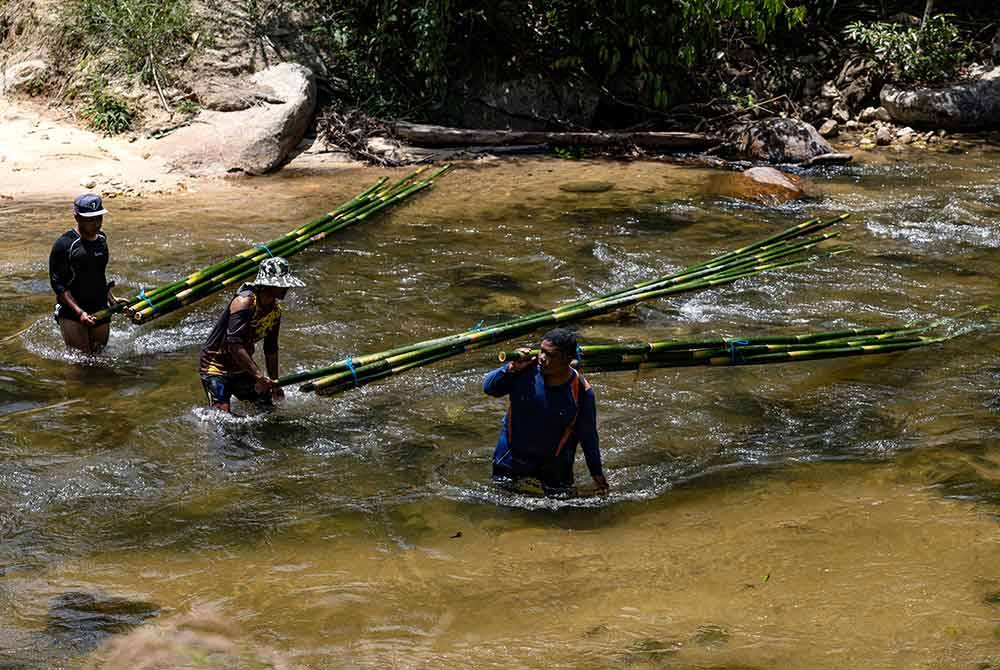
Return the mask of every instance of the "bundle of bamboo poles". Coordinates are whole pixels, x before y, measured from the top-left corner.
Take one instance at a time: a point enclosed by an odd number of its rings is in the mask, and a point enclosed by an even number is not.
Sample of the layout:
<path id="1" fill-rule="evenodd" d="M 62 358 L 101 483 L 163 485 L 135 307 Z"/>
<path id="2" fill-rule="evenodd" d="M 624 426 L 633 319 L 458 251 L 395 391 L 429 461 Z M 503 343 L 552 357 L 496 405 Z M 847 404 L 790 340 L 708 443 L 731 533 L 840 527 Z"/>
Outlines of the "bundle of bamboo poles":
<path id="1" fill-rule="evenodd" d="M 938 322 L 920 327 L 879 328 L 818 332 L 787 336 L 770 336 L 682 341 L 674 340 L 640 343 L 589 345 L 580 347 L 574 366 L 589 372 L 639 371 L 650 369 L 674 367 L 756 365 L 854 356 L 883 354 L 922 347 L 948 340 L 951 336 L 928 336 L 923 334 L 942 322 Z M 499 361 L 518 361 L 538 355 L 538 350 L 522 351 L 499 351 Z"/>
<path id="2" fill-rule="evenodd" d="M 807 265 L 818 259 L 818 255 L 808 256 L 809 251 L 840 234 L 824 230 L 847 218 L 846 214 L 827 221 L 812 219 L 752 244 L 721 254 L 706 261 L 656 279 L 646 281 L 587 300 L 565 305 L 493 325 L 403 346 L 380 352 L 342 360 L 318 369 L 285 376 L 278 380 L 280 386 L 302 383 L 301 391 L 313 391 L 320 395 L 332 395 L 475 349 L 511 339 L 542 328 L 604 314 L 639 302 L 674 294 L 728 284 L 770 270 Z M 844 248 L 828 250 L 827 255 L 842 253 Z"/>
<path id="3" fill-rule="evenodd" d="M 384 177 L 334 210 L 269 242 L 249 248 L 233 256 L 190 274 L 184 278 L 148 291 L 141 291 L 127 300 L 93 315 L 99 321 L 109 319 L 114 312 L 123 311 L 136 323 L 145 323 L 228 288 L 236 286 L 254 276 L 260 263 L 271 256 L 289 257 L 324 239 L 330 234 L 362 221 L 374 214 L 432 185 L 434 180 L 451 170 L 453 166 L 447 165 L 425 178 L 420 178 L 424 167 L 387 186 L 388 177 Z"/>

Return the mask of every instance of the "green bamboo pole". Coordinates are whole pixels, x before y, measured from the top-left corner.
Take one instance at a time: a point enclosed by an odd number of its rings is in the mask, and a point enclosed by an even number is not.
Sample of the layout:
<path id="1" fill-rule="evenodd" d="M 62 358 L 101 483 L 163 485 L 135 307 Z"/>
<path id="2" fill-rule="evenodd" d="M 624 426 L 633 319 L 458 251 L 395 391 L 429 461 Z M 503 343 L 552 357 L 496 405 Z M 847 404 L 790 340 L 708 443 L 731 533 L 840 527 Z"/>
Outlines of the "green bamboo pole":
<path id="1" fill-rule="evenodd" d="M 930 339 L 917 336 L 892 336 L 890 330 L 875 335 L 850 338 L 836 337 L 811 339 L 805 342 L 796 341 L 794 337 L 776 337 L 684 342 L 676 341 L 580 346 L 579 367 L 614 361 L 630 362 L 652 360 L 667 360 L 686 358 L 703 358 L 734 350 L 743 355 L 753 355 L 763 353 L 811 348 L 831 348 Z M 498 362 L 516 362 L 533 358 L 539 354 L 539 349 L 500 351 L 497 355 Z"/>
<path id="2" fill-rule="evenodd" d="M 257 245 L 226 259 L 190 274 L 184 278 L 153 289 L 148 292 L 141 292 L 115 305 L 94 314 L 95 319 L 101 320 L 109 318 L 113 314 L 145 303 L 147 298 L 152 298 L 181 289 L 225 269 L 261 248 Z M 357 195 L 334 210 L 314 219 L 307 223 L 266 244 L 270 248 L 281 245 L 285 238 L 302 235 L 322 225 L 339 214 L 349 210 L 388 181 L 388 177 L 381 178 Z"/>
<path id="3" fill-rule="evenodd" d="M 398 189 L 412 178 L 416 172 L 405 177 L 395 184 L 380 191 L 379 187 L 389 178 L 384 177 L 363 192 L 329 214 L 315 220 L 270 242 L 252 247 L 238 254 L 190 275 L 184 279 L 153 290 L 133 303 L 132 307 L 137 310 L 150 306 L 157 300 L 161 300 L 175 293 L 217 276 L 224 272 L 233 272 L 249 263 L 259 264 L 264 258 L 282 255 L 288 247 L 297 241 L 308 237 L 338 221 L 349 218 L 370 205 L 373 200 L 377 202 Z"/>
<path id="4" fill-rule="evenodd" d="M 530 332 L 543 326 L 595 316 L 638 302 L 668 295 L 726 284 L 772 269 L 810 264 L 812 260 L 760 265 L 741 273 L 732 273 L 717 278 L 709 277 L 669 287 L 631 294 L 605 301 L 597 300 L 582 306 L 567 310 L 556 309 L 540 313 L 533 318 L 508 326 L 500 326 L 478 331 L 472 331 L 441 339 L 438 343 L 393 355 L 385 356 L 386 352 L 360 357 L 354 362 L 354 370 L 340 371 L 311 380 L 301 387 L 302 391 L 321 390 L 328 387 L 343 388 L 346 380 L 355 376 L 393 369 L 398 365 L 419 360 L 445 352 L 451 356 Z M 281 385 L 292 383 L 287 379 L 281 379 Z"/>
<path id="5" fill-rule="evenodd" d="M 948 336 L 937 338 L 923 338 L 917 341 L 877 344 L 821 349 L 801 349 L 790 351 L 737 357 L 722 355 L 701 359 L 693 359 L 686 361 L 643 361 L 628 363 L 611 363 L 585 368 L 590 373 L 602 372 L 637 371 L 670 367 L 757 365 L 867 355 L 883 354 L 923 347 L 949 340 Z"/>
<path id="6" fill-rule="evenodd" d="M 290 240 L 282 246 L 271 249 L 271 253 L 258 249 L 256 254 L 223 272 L 212 275 L 198 283 L 156 300 L 136 313 L 132 318 L 138 323 L 146 322 L 152 318 L 170 312 L 175 305 L 185 305 L 233 284 L 237 280 L 254 273 L 261 262 L 271 256 L 290 256 L 325 238 L 329 233 L 337 231 L 362 220 L 372 213 L 390 205 L 428 186 L 428 183 L 419 183 L 395 194 L 391 197 L 371 203 L 360 210 L 340 219 L 332 221 L 317 231 L 312 231 Z M 214 290 L 204 290 L 219 287 Z"/>
<path id="7" fill-rule="evenodd" d="M 699 268 L 692 273 L 687 268 L 652 281 L 642 282 L 591 300 L 580 301 L 542 312 L 516 318 L 490 327 L 423 341 L 372 354 L 361 356 L 352 362 L 356 365 L 367 365 L 381 359 L 419 351 L 429 347 L 446 347 L 458 344 L 468 337 L 473 341 L 489 338 L 492 344 L 496 342 L 502 329 L 523 325 L 528 326 L 526 332 L 536 329 L 541 321 L 553 316 L 556 321 L 565 319 L 564 313 L 572 315 L 579 309 L 591 309 L 597 306 L 600 300 L 610 300 L 638 295 L 648 300 L 649 287 L 679 281 L 700 271 L 707 262 L 690 267 Z M 772 264 L 768 267 L 744 274 L 754 261 L 743 256 L 767 246 L 766 242 L 778 239 L 784 240 L 796 235 L 810 232 L 818 227 L 823 228 L 845 219 L 845 215 L 824 223 L 806 222 L 799 224 L 758 243 L 746 246 L 742 255 L 736 251 L 722 254 L 730 259 L 728 263 L 718 264 L 722 270 L 739 271 L 729 281 L 755 274 L 764 269 L 776 269 L 787 265 Z M 346 371 L 348 362 L 344 359 L 327 366 L 286 376 L 281 381 L 283 386 L 309 381 L 302 389 L 309 390 L 313 389 L 312 381 Z M 837 235 L 828 234 L 795 245 L 795 252 L 801 252 Z M 763 257 L 772 259 L 783 253 L 784 248 L 773 244 Z M 627 305 L 621 303 L 607 311 Z M 518 336 L 512 333 L 506 339 Z M 705 286 L 692 286 L 699 289 Z"/>
<path id="8" fill-rule="evenodd" d="M 426 179 L 406 184 L 408 177 L 389 188 L 374 194 L 371 200 L 333 220 L 293 238 L 288 239 L 270 254 L 258 247 L 257 252 L 235 265 L 207 277 L 174 293 L 163 295 L 135 312 L 132 319 L 137 323 L 145 323 L 225 289 L 239 284 L 255 274 L 259 263 L 270 256 L 291 256 L 326 238 L 330 234 L 365 220 L 375 213 L 393 205 L 433 184 L 433 180 L 445 174 L 452 169 L 450 165 L 442 168 Z"/>

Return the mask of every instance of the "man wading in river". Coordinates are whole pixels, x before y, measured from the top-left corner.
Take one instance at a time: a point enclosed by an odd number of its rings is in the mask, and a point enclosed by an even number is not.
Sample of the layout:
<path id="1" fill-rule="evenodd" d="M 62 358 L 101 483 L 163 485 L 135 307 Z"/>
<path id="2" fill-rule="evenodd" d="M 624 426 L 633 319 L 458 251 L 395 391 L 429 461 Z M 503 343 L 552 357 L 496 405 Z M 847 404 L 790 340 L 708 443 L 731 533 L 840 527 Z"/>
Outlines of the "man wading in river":
<path id="1" fill-rule="evenodd" d="M 232 395 L 242 401 L 255 403 L 259 407 L 271 407 L 272 401 L 283 398 L 283 391 L 274 384 L 278 374 L 278 339 L 282 310 L 278 301 L 285 297 L 290 287 L 303 287 L 304 283 L 293 276 L 288 263 L 283 257 L 265 259 L 260 265 L 256 279 L 243 285 L 220 315 L 200 353 L 199 371 L 209 402 L 213 408 L 229 413 Z M 267 374 L 262 373 L 253 359 L 255 343 L 263 339 Z"/>
<path id="2" fill-rule="evenodd" d="M 577 445 L 582 444 L 587 466 L 595 484 L 602 491 L 609 489 L 603 473 L 596 424 L 596 405 L 594 393 L 590 386 L 570 364 L 576 355 L 577 345 L 575 334 L 563 329 L 554 329 L 542 338 L 539 356 L 509 363 L 488 374 L 484 381 L 484 392 L 495 397 L 509 396 L 510 402 L 493 458 L 493 479 L 503 481 L 526 477 L 539 479 L 547 495 L 572 491 L 574 478 L 573 469 Z"/>
<path id="3" fill-rule="evenodd" d="M 57 298 L 54 315 L 66 345 L 88 354 L 99 352 L 108 342 L 110 326 L 107 321 L 99 323 L 90 315 L 117 301 L 110 290 L 115 284 L 107 281 L 105 272 L 110 257 L 106 236 L 101 230 L 105 210 L 99 195 L 88 193 L 77 197 L 74 202 L 75 229 L 68 231 L 58 238 L 52 247 L 49 259 L 50 284 Z"/>

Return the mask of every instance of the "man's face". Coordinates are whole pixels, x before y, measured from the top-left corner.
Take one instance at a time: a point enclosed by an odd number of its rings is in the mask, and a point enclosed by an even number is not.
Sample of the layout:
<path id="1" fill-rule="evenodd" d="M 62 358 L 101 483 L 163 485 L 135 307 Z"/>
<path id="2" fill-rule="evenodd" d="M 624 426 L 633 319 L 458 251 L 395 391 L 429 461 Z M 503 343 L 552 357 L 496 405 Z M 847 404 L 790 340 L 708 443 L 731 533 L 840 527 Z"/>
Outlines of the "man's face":
<path id="1" fill-rule="evenodd" d="M 571 360 L 548 340 L 542 340 L 538 357 L 538 364 L 543 375 L 552 374 L 558 374 L 564 372 L 569 366 Z"/>
<path id="2" fill-rule="evenodd" d="M 76 215 L 75 218 L 81 233 L 87 236 L 92 236 L 99 232 L 102 226 L 103 220 L 103 216 L 87 217 Z"/>

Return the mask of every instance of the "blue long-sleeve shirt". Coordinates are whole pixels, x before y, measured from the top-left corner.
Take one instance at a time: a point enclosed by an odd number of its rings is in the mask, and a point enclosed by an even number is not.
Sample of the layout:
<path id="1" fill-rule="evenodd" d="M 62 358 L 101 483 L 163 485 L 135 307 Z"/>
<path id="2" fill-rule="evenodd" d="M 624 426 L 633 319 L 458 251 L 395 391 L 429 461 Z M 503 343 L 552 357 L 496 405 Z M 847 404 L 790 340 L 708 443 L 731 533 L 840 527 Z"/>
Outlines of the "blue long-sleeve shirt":
<path id="1" fill-rule="evenodd" d="M 516 475 L 536 476 L 544 480 L 556 478 L 566 485 L 573 482 L 572 469 L 577 446 L 581 444 L 591 476 L 603 476 L 596 422 L 596 404 L 594 392 L 575 370 L 573 376 L 579 376 L 579 406 L 574 402 L 572 390 L 573 378 L 559 386 L 547 387 L 537 365 L 515 373 L 506 365 L 489 373 L 484 380 L 484 392 L 495 397 L 510 396 L 510 408 L 504 418 L 494 457 L 494 464 Z M 573 431 L 557 457 L 556 452 L 567 428 L 576 416 L 576 422 Z"/>

